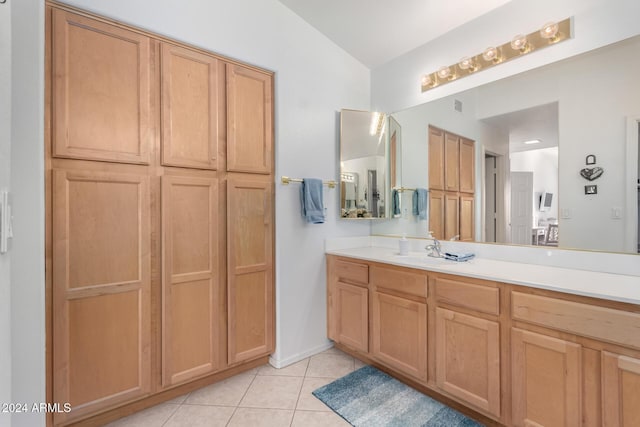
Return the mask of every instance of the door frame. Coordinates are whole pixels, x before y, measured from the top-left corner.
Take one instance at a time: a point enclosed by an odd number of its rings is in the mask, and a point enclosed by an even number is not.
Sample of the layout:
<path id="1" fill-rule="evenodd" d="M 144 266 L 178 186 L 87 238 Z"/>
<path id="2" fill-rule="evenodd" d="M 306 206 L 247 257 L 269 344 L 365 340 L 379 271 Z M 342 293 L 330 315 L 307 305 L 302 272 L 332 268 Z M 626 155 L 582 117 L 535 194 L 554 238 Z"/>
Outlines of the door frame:
<path id="1" fill-rule="evenodd" d="M 638 222 L 639 216 L 637 201 L 637 181 L 640 177 L 638 173 L 638 152 L 640 149 L 640 115 L 636 115 L 627 117 L 626 155 L 624 201 L 625 199 L 625 214 L 624 218 L 625 224 L 625 233 L 624 250 L 627 252 L 638 253 Z"/>

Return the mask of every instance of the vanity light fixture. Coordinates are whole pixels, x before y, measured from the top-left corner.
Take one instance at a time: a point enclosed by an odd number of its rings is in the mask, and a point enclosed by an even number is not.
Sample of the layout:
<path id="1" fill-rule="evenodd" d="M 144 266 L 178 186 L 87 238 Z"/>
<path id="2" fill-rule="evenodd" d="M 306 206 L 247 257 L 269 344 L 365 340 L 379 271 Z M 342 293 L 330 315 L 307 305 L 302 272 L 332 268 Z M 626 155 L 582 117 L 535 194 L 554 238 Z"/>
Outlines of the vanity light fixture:
<path id="1" fill-rule="evenodd" d="M 370 136 L 374 136 L 382 133 L 384 129 L 386 114 L 378 112 L 373 112 L 370 125 Z"/>
<path id="2" fill-rule="evenodd" d="M 440 67 L 437 71 L 425 74 L 421 77 L 421 88 L 423 92 L 472 74 L 477 71 L 486 69 L 533 52 L 568 39 L 572 37 L 572 19 L 568 18 L 558 22 L 550 22 L 544 25 L 540 29 L 528 34 L 520 34 L 513 37 L 511 41 L 498 46 L 490 46 L 481 53 L 472 56 L 464 57 L 456 64 Z"/>

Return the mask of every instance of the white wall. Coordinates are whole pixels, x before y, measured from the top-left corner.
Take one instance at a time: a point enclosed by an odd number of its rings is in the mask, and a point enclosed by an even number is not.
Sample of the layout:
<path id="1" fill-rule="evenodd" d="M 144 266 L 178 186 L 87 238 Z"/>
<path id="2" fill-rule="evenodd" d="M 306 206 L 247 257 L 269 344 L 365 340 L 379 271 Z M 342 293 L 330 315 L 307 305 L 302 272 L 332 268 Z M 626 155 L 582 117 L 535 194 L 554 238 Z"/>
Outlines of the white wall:
<path id="1" fill-rule="evenodd" d="M 370 229 L 368 221 L 353 223 L 337 219 L 339 209 L 338 189 L 326 189 L 327 221 L 321 225 L 306 224 L 300 215 L 298 183 L 284 186 L 279 183 L 280 175 L 338 180 L 338 158 L 339 110 L 343 108 L 369 109 L 370 71 L 276 0 L 192 1 L 179 3 L 166 1 L 136 0 L 118 0 L 106 2 L 99 0 L 70 0 L 70 4 L 183 41 L 212 51 L 275 71 L 276 171 L 276 261 L 277 347 L 272 362 L 277 365 L 290 363 L 327 346 L 326 325 L 324 239 L 328 236 L 367 235 Z"/>
<path id="2" fill-rule="evenodd" d="M 0 190 L 10 190 L 11 120 L 11 22 L 10 18 L 11 12 L 11 3 L 0 4 Z M 10 253 L 0 255 L 0 402 L 11 402 L 11 333 L 10 320 L 11 312 L 10 300 L 11 296 L 10 289 Z M 9 426 L 11 415 L 4 413 L 0 413 L 0 427 Z"/>
<path id="3" fill-rule="evenodd" d="M 471 88 L 492 81 L 584 52 L 631 36 L 639 33 L 640 2 L 636 0 L 513 0 L 475 20 L 436 39 L 386 64 L 372 70 L 372 109 L 390 112 L 397 111 Z M 574 38 L 540 52 L 536 52 L 429 91 L 421 94 L 420 79 L 423 74 L 437 70 L 440 66 L 454 64 L 461 58 L 482 52 L 487 46 L 505 43 L 517 34 L 533 32 L 547 22 L 554 20 L 558 21 L 569 17 L 574 17 Z"/>
<path id="4" fill-rule="evenodd" d="M 12 393 L 12 402 L 36 403 L 45 401 L 45 331 L 44 294 L 44 165 L 43 134 L 44 101 L 44 2 L 37 0 L 12 1 L 12 78 L 11 179 L 13 196 L 14 234 L 11 263 Z M 44 424 L 44 413 L 13 414 L 12 426 L 35 426 Z"/>

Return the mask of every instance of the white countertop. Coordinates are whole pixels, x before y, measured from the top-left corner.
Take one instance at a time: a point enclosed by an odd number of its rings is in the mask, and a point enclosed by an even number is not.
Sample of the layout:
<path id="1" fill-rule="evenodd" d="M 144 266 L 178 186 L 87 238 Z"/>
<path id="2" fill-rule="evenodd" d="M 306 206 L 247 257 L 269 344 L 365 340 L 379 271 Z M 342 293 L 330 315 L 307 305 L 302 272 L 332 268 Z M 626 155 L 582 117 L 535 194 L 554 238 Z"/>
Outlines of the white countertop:
<path id="1" fill-rule="evenodd" d="M 406 256 L 400 256 L 396 250 L 390 248 L 369 246 L 355 248 L 326 250 L 329 254 L 406 267 L 483 279 L 567 293 L 636 304 L 640 304 L 640 277 L 636 276 L 598 272 L 496 260 L 477 257 L 467 262 L 456 262 L 428 257 L 426 252 L 411 252 Z"/>

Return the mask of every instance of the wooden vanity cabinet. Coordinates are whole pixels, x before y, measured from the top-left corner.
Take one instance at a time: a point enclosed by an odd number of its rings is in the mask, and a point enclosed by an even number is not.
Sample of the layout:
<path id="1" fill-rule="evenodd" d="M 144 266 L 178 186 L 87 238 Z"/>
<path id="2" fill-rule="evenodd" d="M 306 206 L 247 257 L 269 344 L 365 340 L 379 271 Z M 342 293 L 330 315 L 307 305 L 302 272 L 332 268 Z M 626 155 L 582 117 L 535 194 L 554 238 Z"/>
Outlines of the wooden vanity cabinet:
<path id="1" fill-rule="evenodd" d="M 369 266 L 363 263 L 347 261 L 330 256 L 327 259 L 327 269 L 328 285 L 327 292 L 328 337 L 336 342 L 352 348 L 360 352 L 368 353 L 369 349 Z"/>
<path id="2" fill-rule="evenodd" d="M 400 269 L 375 265 L 371 267 L 372 299 L 372 310 L 371 321 L 372 325 L 371 338 L 372 345 L 371 354 L 373 358 L 403 373 L 422 381 L 427 381 L 427 274 L 418 270 Z"/>
<path id="3" fill-rule="evenodd" d="M 501 347 L 500 322 L 498 316 L 500 312 L 500 289 L 495 283 L 486 284 L 481 281 L 452 276 L 432 275 L 430 281 L 436 299 L 435 318 L 435 379 L 437 387 L 471 405 L 496 417 L 501 417 Z"/>
<path id="4" fill-rule="evenodd" d="M 639 402 L 640 392 L 640 358 L 626 356 L 610 352 L 604 351 L 601 358 L 602 368 L 602 425 L 606 427 L 621 426 L 640 426 L 640 406 Z"/>

